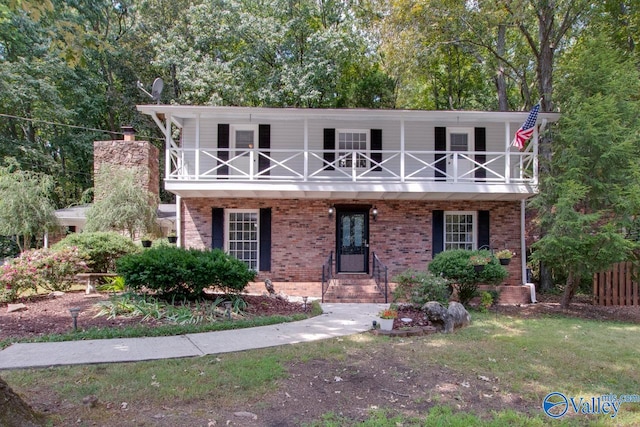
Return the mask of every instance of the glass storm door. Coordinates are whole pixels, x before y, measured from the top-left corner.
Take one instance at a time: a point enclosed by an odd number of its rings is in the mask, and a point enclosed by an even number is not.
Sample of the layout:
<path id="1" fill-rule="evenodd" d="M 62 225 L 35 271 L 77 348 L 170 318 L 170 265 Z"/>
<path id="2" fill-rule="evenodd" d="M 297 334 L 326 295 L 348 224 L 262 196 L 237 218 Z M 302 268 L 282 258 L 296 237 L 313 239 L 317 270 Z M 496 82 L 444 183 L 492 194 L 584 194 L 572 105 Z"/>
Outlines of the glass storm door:
<path id="1" fill-rule="evenodd" d="M 452 131 L 448 134 L 448 150 L 454 152 L 463 152 L 464 155 L 469 156 L 470 138 L 470 133 L 463 131 Z M 473 176 L 469 173 L 472 168 L 472 164 L 468 159 L 457 156 L 457 170 L 454 170 L 454 166 L 452 163 L 453 158 L 449 159 L 449 164 L 447 168 L 447 172 L 453 175 L 455 172 L 460 179 L 468 181 L 472 180 Z"/>
<path id="2" fill-rule="evenodd" d="M 339 212 L 337 216 L 338 227 L 337 234 L 337 265 L 339 273 L 368 273 L 368 211 L 346 211 L 344 212 Z"/>

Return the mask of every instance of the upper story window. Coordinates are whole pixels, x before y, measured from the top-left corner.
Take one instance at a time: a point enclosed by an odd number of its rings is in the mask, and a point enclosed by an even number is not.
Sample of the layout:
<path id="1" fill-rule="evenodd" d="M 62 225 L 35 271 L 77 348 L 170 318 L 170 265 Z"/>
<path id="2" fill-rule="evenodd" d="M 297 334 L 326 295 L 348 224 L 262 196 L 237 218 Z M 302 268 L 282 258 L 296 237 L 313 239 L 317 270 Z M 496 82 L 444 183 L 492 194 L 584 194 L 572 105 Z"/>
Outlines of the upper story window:
<path id="1" fill-rule="evenodd" d="M 476 212 L 444 212 L 444 249 L 447 250 L 461 249 L 466 250 L 472 250 L 476 248 Z"/>
<path id="2" fill-rule="evenodd" d="M 336 147 L 337 145 L 338 166 L 346 168 L 350 168 L 354 166 L 354 151 L 355 153 L 355 167 L 360 168 L 367 168 L 367 155 L 369 136 L 369 130 L 337 130 L 336 134 L 337 142 Z"/>
<path id="3" fill-rule="evenodd" d="M 460 151 L 465 152 L 474 150 L 473 132 L 473 128 L 456 128 L 452 127 L 447 129 L 447 151 Z"/>

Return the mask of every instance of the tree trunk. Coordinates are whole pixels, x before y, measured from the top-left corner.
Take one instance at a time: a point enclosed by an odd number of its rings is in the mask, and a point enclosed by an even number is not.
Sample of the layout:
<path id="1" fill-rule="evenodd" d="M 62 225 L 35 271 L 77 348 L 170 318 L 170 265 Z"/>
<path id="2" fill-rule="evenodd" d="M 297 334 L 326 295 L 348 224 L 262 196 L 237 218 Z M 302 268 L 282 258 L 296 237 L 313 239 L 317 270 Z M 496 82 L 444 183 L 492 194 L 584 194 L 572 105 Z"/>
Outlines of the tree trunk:
<path id="1" fill-rule="evenodd" d="M 2 378 L 0 378 L 0 425 L 8 427 L 33 427 L 45 425 L 45 421 L 43 416 L 38 414 L 14 392 Z"/>
<path id="2" fill-rule="evenodd" d="M 566 285 L 564 291 L 561 303 L 561 308 L 565 309 L 568 308 L 574 296 L 579 283 L 579 278 L 575 277 L 572 271 L 570 271 L 566 281 Z"/>
<path id="3" fill-rule="evenodd" d="M 541 293 L 545 293 L 551 291 L 553 287 L 553 281 L 551 271 L 542 263 L 540 263 L 540 278 L 539 276 L 540 283 L 539 290 Z"/>
<path id="4" fill-rule="evenodd" d="M 498 68 L 496 72 L 495 82 L 498 96 L 498 105 L 499 111 L 508 111 L 508 102 L 503 60 L 498 59 Z M 498 27 L 498 33 L 496 51 L 499 56 L 499 58 L 504 56 L 506 40 L 506 25 L 501 23 Z"/>

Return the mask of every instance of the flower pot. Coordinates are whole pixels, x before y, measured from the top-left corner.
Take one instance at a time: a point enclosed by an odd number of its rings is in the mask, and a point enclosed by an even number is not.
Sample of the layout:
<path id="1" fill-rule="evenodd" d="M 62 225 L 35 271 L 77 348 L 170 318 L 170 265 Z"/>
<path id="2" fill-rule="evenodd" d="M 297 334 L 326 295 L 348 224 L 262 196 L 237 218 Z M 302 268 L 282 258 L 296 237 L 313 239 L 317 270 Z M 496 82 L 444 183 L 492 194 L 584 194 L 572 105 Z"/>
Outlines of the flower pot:
<path id="1" fill-rule="evenodd" d="M 169 243 L 174 244 L 177 242 L 177 236 L 168 236 L 167 238 Z"/>
<path id="2" fill-rule="evenodd" d="M 483 271 L 485 267 L 485 265 L 474 265 L 474 271 L 477 273 L 479 273 Z"/>
<path id="3" fill-rule="evenodd" d="M 379 320 L 380 328 L 381 330 L 386 331 L 391 331 L 393 328 L 394 319 L 384 319 L 380 318 Z"/>
<path id="4" fill-rule="evenodd" d="M 152 243 L 152 241 L 150 240 L 142 240 L 141 243 L 143 247 L 147 248 L 151 247 Z"/>
<path id="5" fill-rule="evenodd" d="M 511 260 L 510 258 L 499 258 L 499 261 L 500 265 L 509 265 Z"/>

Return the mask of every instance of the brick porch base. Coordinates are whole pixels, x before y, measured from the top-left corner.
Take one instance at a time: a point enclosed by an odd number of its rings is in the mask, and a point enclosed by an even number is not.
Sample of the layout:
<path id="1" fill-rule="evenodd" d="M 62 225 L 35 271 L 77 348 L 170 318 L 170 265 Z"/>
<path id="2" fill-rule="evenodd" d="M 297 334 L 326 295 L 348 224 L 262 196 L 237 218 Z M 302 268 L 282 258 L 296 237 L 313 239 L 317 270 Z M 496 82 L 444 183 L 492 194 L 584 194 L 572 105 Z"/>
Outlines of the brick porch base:
<path id="1" fill-rule="evenodd" d="M 497 286 L 479 285 L 478 288 L 480 292 L 494 289 L 498 290 L 499 296 L 497 304 L 513 305 L 520 304 L 527 304 L 531 303 L 530 289 L 525 286 L 519 286 L 507 285 Z"/>

